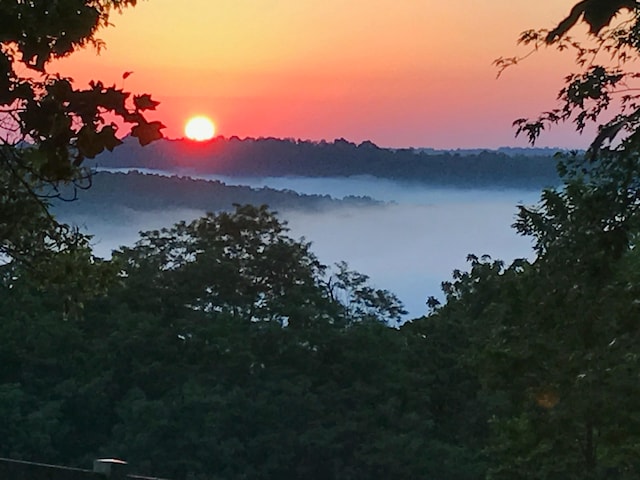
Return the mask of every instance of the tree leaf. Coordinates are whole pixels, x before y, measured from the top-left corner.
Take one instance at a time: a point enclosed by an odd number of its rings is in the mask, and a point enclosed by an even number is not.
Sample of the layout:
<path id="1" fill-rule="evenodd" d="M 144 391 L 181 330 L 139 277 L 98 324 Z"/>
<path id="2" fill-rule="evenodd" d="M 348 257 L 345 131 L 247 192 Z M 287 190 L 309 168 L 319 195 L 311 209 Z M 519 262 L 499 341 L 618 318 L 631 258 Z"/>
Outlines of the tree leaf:
<path id="1" fill-rule="evenodd" d="M 136 110 L 154 110 L 161 103 L 151 99 L 151 96 L 148 94 L 141 95 L 136 95 L 133 100 Z"/>
<path id="2" fill-rule="evenodd" d="M 154 122 L 141 123 L 132 128 L 131 133 L 132 136 L 137 138 L 141 146 L 144 146 L 156 140 L 163 138 L 163 135 L 160 130 L 167 127 L 159 121 L 152 121 Z"/>
<path id="3" fill-rule="evenodd" d="M 116 137 L 116 129 L 112 124 L 107 126 L 103 127 L 99 134 L 102 143 L 104 148 L 111 152 L 116 147 L 124 143 Z"/>
<path id="4" fill-rule="evenodd" d="M 554 29 L 546 36 L 546 43 L 552 43 L 564 35 L 577 23 L 582 15 L 583 21 L 590 26 L 590 33 L 597 35 L 604 27 L 608 25 L 616 14 L 621 10 L 625 8 L 631 10 L 637 7 L 637 2 L 633 0 L 583 0 L 574 6 L 567 17 Z"/>

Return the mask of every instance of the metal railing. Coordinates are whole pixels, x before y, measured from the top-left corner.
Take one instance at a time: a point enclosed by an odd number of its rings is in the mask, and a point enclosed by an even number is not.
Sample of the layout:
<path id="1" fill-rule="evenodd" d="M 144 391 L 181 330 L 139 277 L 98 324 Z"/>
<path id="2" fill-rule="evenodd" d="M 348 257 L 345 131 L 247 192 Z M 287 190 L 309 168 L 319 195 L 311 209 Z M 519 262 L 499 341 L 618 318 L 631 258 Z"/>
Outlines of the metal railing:
<path id="1" fill-rule="evenodd" d="M 117 459 L 98 459 L 94 461 L 93 470 L 88 470 L 76 468 L 17 460 L 4 458 L 0 458 L 0 479 L 5 480 L 167 480 L 161 478 L 129 474 L 127 462 Z"/>

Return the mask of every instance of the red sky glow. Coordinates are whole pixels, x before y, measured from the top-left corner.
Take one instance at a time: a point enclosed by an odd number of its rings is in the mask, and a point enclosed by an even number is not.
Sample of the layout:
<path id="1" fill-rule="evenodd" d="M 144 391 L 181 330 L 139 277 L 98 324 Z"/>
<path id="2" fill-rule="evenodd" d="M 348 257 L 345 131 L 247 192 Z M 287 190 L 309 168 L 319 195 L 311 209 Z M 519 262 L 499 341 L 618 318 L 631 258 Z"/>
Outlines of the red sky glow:
<path id="1" fill-rule="evenodd" d="M 100 32 L 108 47 L 98 57 L 93 49 L 79 52 L 57 63 L 56 69 L 81 85 L 95 78 L 136 93 L 151 93 L 161 104 L 151 117 L 165 123 L 168 138 L 182 137 L 185 121 L 196 113 L 209 116 L 216 125 L 217 133 L 225 136 L 278 137 L 331 140 L 342 137 L 357 142 L 368 140 L 387 147 L 486 148 L 527 145 L 525 139 L 515 139 L 511 122 L 555 106 L 555 97 L 565 75 L 575 70 L 571 55 L 542 50 L 497 79 L 493 59 L 527 52 L 515 42 L 521 30 L 554 26 L 569 10 L 574 0 L 466 0 L 450 2 L 431 0 L 390 0 L 301 2 L 297 0 L 149 0 L 112 18 L 115 26 Z M 541 137 L 540 146 L 583 147 L 589 142 L 564 126 Z M 135 72 L 123 81 L 124 71 Z"/>

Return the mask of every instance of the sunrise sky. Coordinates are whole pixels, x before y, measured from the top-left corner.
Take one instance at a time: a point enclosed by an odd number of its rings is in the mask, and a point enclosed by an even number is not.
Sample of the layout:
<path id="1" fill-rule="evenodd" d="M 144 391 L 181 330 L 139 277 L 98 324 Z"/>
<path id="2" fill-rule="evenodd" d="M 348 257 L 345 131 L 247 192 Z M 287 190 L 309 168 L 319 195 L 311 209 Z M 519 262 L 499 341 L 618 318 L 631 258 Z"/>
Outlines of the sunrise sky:
<path id="1" fill-rule="evenodd" d="M 523 139 L 514 139 L 513 120 L 555 106 L 555 97 L 564 76 L 574 69 L 572 55 L 542 51 L 496 80 L 495 57 L 526 53 L 514 44 L 521 30 L 555 26 L 568 12 L 576 0 L 255 0 L 148 0 L 113 17 L 114 26 L 100 33 L 108 48 L 97 57 L 94 50 L 81 51 L 58 63 L 55 68 L 81 85 L 95 78 L 137 93 L 149 93 L 162 103 L 153 117 L 168 126 L 164 133 L 171 138 L 182 137 L 185 121 L 196 113 L 212 117 L 220 135 L 289 137 L 316 140 L 342 138 L 357 142 L 367 140 L 389 147 L 482 148 L 527 144 Z M 543 135 L 540 146 L 582 147 L 589 142 L 564 128 Z M 135 72 L 123 81 L 124 71 Z"/>

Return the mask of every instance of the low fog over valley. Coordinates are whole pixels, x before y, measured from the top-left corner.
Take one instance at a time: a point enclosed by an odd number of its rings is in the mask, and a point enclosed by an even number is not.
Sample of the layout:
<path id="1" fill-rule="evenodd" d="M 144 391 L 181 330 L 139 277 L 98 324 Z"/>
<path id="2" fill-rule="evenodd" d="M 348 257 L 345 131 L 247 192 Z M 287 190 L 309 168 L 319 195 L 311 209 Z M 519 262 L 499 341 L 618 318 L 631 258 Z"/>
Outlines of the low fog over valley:
<path id="1" fill-rule="evenodd" d="M 519 237 L 511 227 L 518 203 L 531 204 L 537 201 L 540 193 L 535 189 L 463 188 L 442 187 L 363 176 L 334 178 L 278 177 L 259 178 L 198 175 L 213 181 L 170 178 L 171 172 L 154 171 L 154 176 L 133 172 L 126 174 L 121 170 L 117 173 L 100 172 L 95 175 L 93 188 L 79 193 L 79 200 L 57 206 L 61 218 L 76 224 L 92 235 L 95 254 L 108 258 L 112 250 L 122 245 L 131 245 L 138 239 L 138 232 L 166 227 L 180 220 L 192 220 L 205 212 L 232 208 L 233 203 L 266 203 L 288 222 L 291 236 L 312 242 L 312 249 L 323 263 L 330 265 L 343 260 L 353 269 L 368 275 L 375 286 L 392 291 L 403 301 L 412 318 L 426 313 L 425 300 L 432 295 L 441 298 L 440 283 L 450 278 L 453 269 L 465 269 L 467 254 L 487 255 L 507 261 L 532 255 L 529 239 Z"/>

